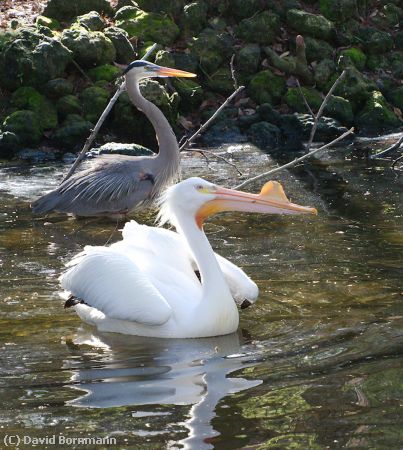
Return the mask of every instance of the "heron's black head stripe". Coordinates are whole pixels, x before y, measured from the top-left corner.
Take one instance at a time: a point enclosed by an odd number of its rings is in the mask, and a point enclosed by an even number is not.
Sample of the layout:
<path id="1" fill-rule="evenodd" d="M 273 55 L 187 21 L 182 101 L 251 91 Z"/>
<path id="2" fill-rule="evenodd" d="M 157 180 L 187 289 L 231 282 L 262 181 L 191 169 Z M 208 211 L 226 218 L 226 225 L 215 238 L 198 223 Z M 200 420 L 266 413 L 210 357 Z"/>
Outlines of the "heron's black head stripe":
<path id="1" fill-rule="evenodd" d="M 131 62 L 126 68 L 123 73 L 124 74 L 125 74 L 132 69 L 136 67 L 142 67 L 150 65 L 151 64 L 145 61 L 140 60 L 136 60 L 136 61 Z"/>

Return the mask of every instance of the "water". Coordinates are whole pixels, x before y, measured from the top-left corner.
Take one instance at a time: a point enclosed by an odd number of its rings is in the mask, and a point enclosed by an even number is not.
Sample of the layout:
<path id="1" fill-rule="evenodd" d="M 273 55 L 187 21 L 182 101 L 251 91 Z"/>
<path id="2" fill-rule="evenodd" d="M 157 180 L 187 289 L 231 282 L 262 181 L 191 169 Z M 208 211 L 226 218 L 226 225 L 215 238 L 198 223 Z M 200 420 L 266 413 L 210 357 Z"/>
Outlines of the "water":
<path id="1" fill-rule="evenodd" d="M 114 223 L 99 219 L 74 220 L 61 215 L 44 220 L 31 217 L 29 200 L 56 185 L 65 167 L 58 165 L 31 167 L 10 163 L 0 166 L 1 187 L 0 229 L 1 289 L 0 304 L 0 387 L 2 402 L 0 414 L 0 448 L 5 435 L 37 437 L 115 437 L 118 448 L 165 449 L 315 449 L 362 448 L 393 449 L 402 447 L 403 311 L 401 298 L 402 226 L 401 186 L 384 161 L 370 163 L 352 158 L 350 150 L 341 149 L 289 174 L 278 174 L 287 194 L 297 203 L 318 207 L 318 217 L 274 217 L 228 214 L 213 218 L 205 229 L 214 248 L 244 268 L 261 288 L 258 304 L 240 312 L 241 320 L 238 334 L 216 338 L 189 340 L 162 340 L 102 333 L 82 324 L 72 310 L 64 311 L 57 279 L 65 263 L 86 244 L 101 245 L 120 238 Z M 238 183 L 235 169 L 212 159 L 207 169 L 204 159 L 192 156 L 183 160 L 184 176 L 199 174 L 230 186 Z M 251 148 L 232 147 L 227 155 L 243 170 L 255 175 L 271 165 L 270 159 Z M 100 444 L 78 445 L 74 448 L 111 448 Z M 141 215 L 140 220 L 151 224 L 154 216 L 150 213 Z M 42 444 L 38 448 L 55 448 L 53 444 Z M 68 444 L 56 448 L 71 448 Z"/>

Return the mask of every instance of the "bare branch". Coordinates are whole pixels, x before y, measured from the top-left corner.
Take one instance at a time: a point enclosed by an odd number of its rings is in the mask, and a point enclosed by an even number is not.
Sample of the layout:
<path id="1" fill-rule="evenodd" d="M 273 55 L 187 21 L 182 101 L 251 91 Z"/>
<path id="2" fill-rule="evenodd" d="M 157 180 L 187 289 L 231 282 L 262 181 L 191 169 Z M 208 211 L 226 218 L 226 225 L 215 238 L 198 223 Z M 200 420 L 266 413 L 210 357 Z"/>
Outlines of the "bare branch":
<path id="1" fill-rule="evenodd" d="M 206 158 L 207 160 L 206 154 L 209 154 L 214 157 L 221 160 L 227 164 L 231 166 L 236 169 L 239 175 L 242 176 L 243 174 L 240 170 L 235 163 L 233 163 L 226 158 L 221 155 L 219 155 L 214 152 L 210 150 L 200 149 L 187 149 L 182 151 L 187 152 L 197 152 L 203 154 Z"/>
<path id="2" fill-rule="evenodd" d="M 403 159 L 403 155 L 400 156 L 394 160 L 391 166 L 391 168 L 395 171 L 399 171 L 401 170 L 401 166 L 398 168 L 395 167 L 397 163 Z"/>
<path id="3" fill-rule="evenodd" d="M 308 153 L 310 149 L 311 148 L 316 131 L 319 121 L 320 118 L 323 112 L 325 107 L 334 91 L 338 85 L 344 78 L 346 75 L 346 70 L 343 70 L 343 71 L 340 75 L 336 80 L 327 94 L 322 102 L 322 103 L 316 115 L 313 115 L 314 121 L 314 123 L 311 130 L 310 137 L 306 147 Z"/>
<path id="4" fill-rule="evenodd" d="M 235 54 L 233 54 L 230 61 L 230 65 L 231 75 L 233 82 L 234 89 L 238 89 L 238 84 L 235 73 L 234 64 Z"/>
<path id="5" fill-rule="evenodd" d="M 240 184 L 234 187 L 234 189 L 239 189 L 254 182 L 258 180 L 274 174 L 285 169 L 292 167 L 304 160 L 309 158 L 315 154 L 326 149 L 331 146 L 343 139 L 354 131 L 354 128 L 350 128 L 349 130 L 344 133 L 340 136 L 329 143 L 322 146 L 300 157 L 295 159 L 294 160 L 279 167 L 270 170 L 270 171 L 263 173 L 251 178 L 246 180 Z"/>
<path id="6" fill-rule="evenodd" d="M 63 182 L 71 177 L 77 167 L 84 157 L 86 153 L 90 148 L 94 140 L 109 113 L 113 107 L 120 95 L 125 89 L 125 82 L 123 81 L 120 85 L 103 112 L 97 122 L 89 137 L 87 139 L 81 151 L 78 155 L 72 166 L 62 181 Z M 156 48 L 157 46 L 156 42 L 146 53 L 141 59 L 146 59 Z"/>
<path id="7" fill-rule="evenodd" d="M 310 114 L 313 118 L 316 118 L 316 116 L 312 109 L 311 108 L 302 90 L 300 83 L 298 79 L 296 79 L 298 89 L 301 96 Z"/>
<path id="8" fill-rule="evenodd" d="M 370 159 L 374 159 L 385 156 L 386 155 L 391 152 L 400 148 L 400 147 L 403 143 L 403 133 L 399 140 L 389 147 L 375 154 L 370 156 Z"/>
<path id="9" fill-rule="evenodd" d="M 198 136 L 212 123 L 219 114 L 222 110 L 222 109 L 226 107 L 237 94 L 244 89 L 244 86 L 240 86 L 235 90 L 215 112 L 197 131 L 180 146 L 180 151 L 182 151 Z"/>

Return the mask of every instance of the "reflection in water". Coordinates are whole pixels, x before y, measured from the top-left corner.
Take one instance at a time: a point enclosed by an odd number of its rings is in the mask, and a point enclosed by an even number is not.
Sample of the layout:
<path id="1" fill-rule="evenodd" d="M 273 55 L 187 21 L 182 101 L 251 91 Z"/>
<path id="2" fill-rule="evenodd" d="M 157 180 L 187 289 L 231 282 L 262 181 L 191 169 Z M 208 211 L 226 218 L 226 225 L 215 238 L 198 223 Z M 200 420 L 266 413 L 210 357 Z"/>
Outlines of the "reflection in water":
<path id="1" fill-rule="evenodd" d="M 207 441 L 219 433 L 213 429 L 211 422 L 215 414 L 215 409 L 219 401 L 226 396 L 261 384 L 260 380 L 248 380 L 241 378 L 226 378 L 230 373 L 256 364 L 255 360 L 251 363 L 252 348 L 241 347 L 238 334 L 202 339 L 158 339 L 88 331 L 87 327 L 81 327 L 73 340 L 74 345 L 88 345 L 104 349 L 105 357 L 101 368 L 75 369 L 69 386 L 86 393 L 67 403 L 78 407 L 95 408 L 105 408 L 132 405 L 168 404 L 173 405 L 192 405 L 189 412 L 189 419 L 182 424 L 188 429 L 188 436 L 178 443 L 189 449 L 203 449 L 214 448 Z M 72 369 L 71 361 L 67 360 L 64 369 Z"/>

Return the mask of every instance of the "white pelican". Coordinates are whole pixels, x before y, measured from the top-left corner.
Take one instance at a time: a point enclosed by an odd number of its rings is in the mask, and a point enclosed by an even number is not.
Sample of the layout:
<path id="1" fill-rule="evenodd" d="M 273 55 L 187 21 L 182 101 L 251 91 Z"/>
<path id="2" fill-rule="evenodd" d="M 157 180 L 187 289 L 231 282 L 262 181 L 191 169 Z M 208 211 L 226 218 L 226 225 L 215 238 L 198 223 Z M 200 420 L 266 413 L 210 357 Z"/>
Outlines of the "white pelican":
<path id="1" fill-rule="evenodd" d="M 72 294 L 64 306 L 74 306 L 82 321 L 96 326 L 99 330 L 144 336 L 171 338 L 192 338 L 224 335 L 237 331 L 239 316 L 235 301 L 247 300 L 254 303 L 258 294 L 258 287 L 242 270 L 224 258 L 214 253 L 203 231 L 203 222 L 208 216 L 224 211 L 239 211 L 274 214 L 287 214 L 316 213 L 316 209 L 293 204 L 287 198 L 280 184 L 273 181 L 265 183 L 259 195 L 223 188 L 199 178 L 190 178 L 169 188 L 163 196 L 159 215 L 160 223 L 170 222 L 176 228 L 177 232 L 158 227 L 141 225 L 134 221 L 127 223 L 122 231 L 123 239 L 107 247 L 88 246 L 68 264 L 69 269 L 61 276 L 61 286 Z M 197 276 L 195 270 L 200 272 L 201 282 Z"/>

